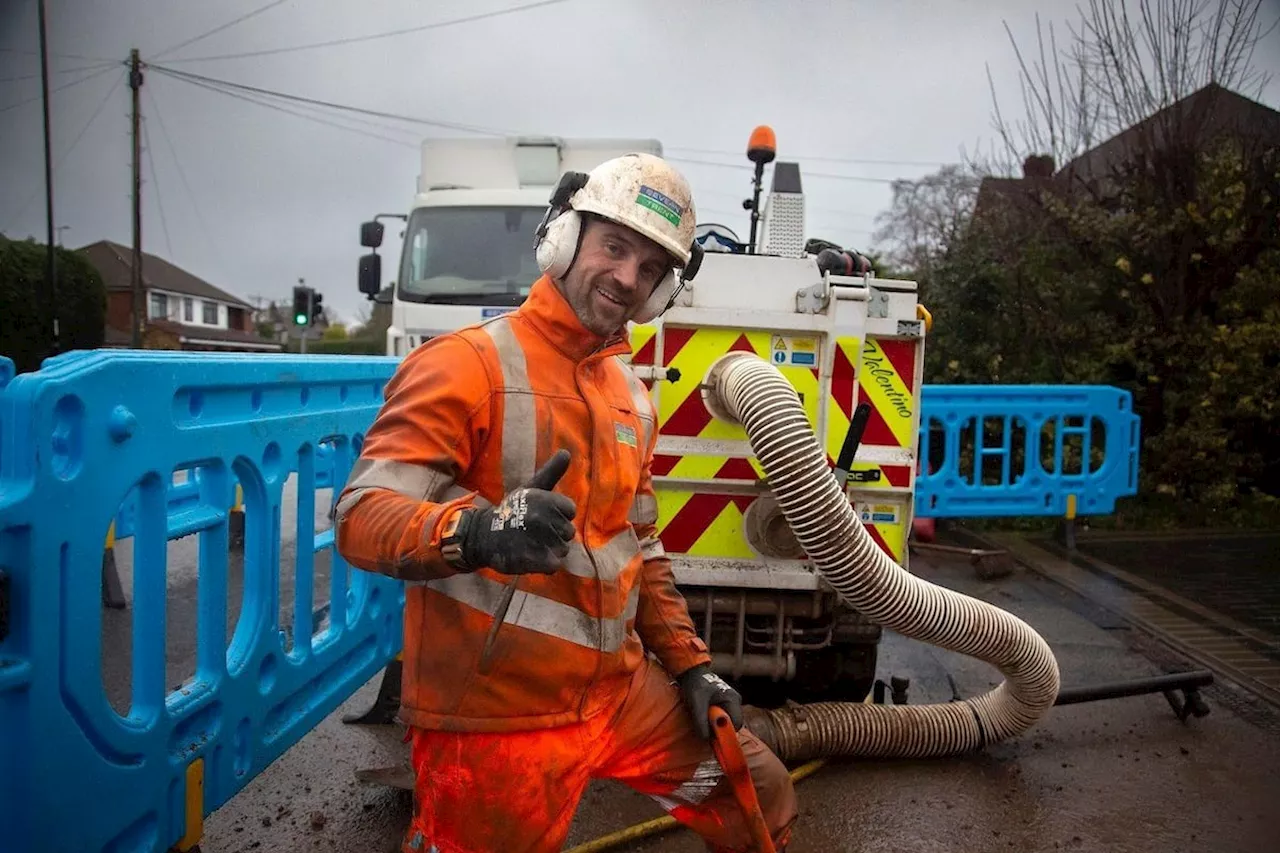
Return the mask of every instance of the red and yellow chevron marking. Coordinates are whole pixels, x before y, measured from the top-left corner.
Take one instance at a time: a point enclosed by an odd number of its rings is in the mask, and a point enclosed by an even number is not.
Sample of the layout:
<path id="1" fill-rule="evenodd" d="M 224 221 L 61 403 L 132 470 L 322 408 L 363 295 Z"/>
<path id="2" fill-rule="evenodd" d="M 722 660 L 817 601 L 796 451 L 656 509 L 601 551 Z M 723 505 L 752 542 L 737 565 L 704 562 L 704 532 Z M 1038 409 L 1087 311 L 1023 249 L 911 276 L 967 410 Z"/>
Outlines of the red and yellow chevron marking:
<path id="1" fill-rule="evenodd" d="M 900 565 L 903 564 L 905 549 L 905 525 L 872 524 L 868 523 L 863 526 L 878 546 L 896 562 Z"/>
<path id="2" fill-rule="evenodd" d="M 917 437 L 915 419 L 919 406 L 914 383 L 917 347 L 917 340 L 877 339 L 868 337 L 862 349 L 862 370 L 859 379 L 859 403 L 865 402 L 871 404 L 872 410 L 863 438 L 862 444 L 914 449 Z"/>
<path id="3" fill-rule="evenodd" d="M 773 333 L 727 329 L 700 329 L 664 326 L 662 367 L 679 369 L 681 376 L 680 382 L 662 384 L 658 397 L 660 435 L 715 439 L 746 440 L 743 428 L 714 419 L 704 406 L 698 386 L 714 362 L 729 352 L 750 352 L 770 360 Z M 781 372 L 803 397 L 805 409 L 811 423 L 816 425 L 818 406 L 818 368 L 787 366 L 778 367 Z M 647 343 L 640 347 L 639 355 L 653 359 Z"/>
<path id="4" fill-rule="evenodd" d="M 856 368 L 861 341 L 856 338 L 838 338 L 834 349 L 827 419 L 826 439 L 825 444 L 829 464 L 834 466 L 848 430 L 855 407 L 857 379 Z"/>
<path id="5" fill-rule="evenodd" d="M 650 365 L 654 364 L 655 342 L 657 327 L 653 325 L 635 325 L 630 332 L 630 342 L 632 350 L 632 363 L 639 365 Z M 644 379 L 646 386 L 652 387 L 652 382 Z"/>
<path id="6" fill-rule="evenodd" d="M 656 490 L 659 509 L 659 537 L 668 553 L 750 559 L 756 556 L 747 543 L 742 527 L 743 514 L 755 498 L 750 495 L 729 495 L 661 487 Z M 755 459 L 694 455 L 676 456 L 655 454 L 652 471 L 653 475 L 708 480 L 756 480 L 764 475 Z"/>

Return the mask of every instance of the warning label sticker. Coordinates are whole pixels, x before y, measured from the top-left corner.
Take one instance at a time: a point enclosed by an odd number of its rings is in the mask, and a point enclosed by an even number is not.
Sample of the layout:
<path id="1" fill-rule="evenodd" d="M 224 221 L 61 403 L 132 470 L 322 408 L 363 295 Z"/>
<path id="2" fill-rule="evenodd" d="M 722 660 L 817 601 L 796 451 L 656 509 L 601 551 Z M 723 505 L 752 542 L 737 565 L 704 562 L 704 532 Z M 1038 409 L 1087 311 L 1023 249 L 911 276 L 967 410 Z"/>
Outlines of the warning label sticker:
<path id="1" fill-rule="evenodd" d="M 899 507 L 895 504 L 877 504 L 858 502 L 854 508 L 863 524 L 897 524 L 899 520 Z"/>
<path id="2" fill-rule="evenodd" d="M 794 366 L 813 367 L 817 366 L 817 339 L 813 337 L 773 335 L 771 348 L 773 364 L 781 366 Z"/>

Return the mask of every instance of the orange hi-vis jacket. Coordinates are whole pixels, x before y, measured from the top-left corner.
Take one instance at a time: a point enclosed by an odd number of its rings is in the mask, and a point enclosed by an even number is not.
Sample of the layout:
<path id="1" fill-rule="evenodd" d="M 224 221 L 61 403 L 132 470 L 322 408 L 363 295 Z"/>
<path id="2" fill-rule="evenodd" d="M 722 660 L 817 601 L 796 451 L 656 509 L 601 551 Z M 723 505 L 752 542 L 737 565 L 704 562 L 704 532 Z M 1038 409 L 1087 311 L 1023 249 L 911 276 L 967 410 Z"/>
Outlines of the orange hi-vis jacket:
<path id="1" fill-rule="evenodd" d="M 431 729 L 498 731 L 547 727 L 577 722 L 620 701 L 647 649 L 674 675 L 711 659 L 688 613 L 656 531 L 657 505 L 649 473 L 656 436 L 656 413 L 646 388 L 620 357 L 630 351 L 625 331 L 607 341 L 585 329 L 553 281 L 543 276 L 517 311 L 425 342 L 405 358 L 386 387 L 384 406 L 368 432 L 335 511 L 336 548 L 352 566 L 406 580 L 401 718 L 408 725 Z M 561 447 L 571 451 L 570 467 L 554 489 L 576 502 L 575 540 L 562 568 L 550 575 L 505 576 L 485 567 L 471 573 L 457 573 L 441 559 L 439 543 L 450 508 L 493 504 L 522 484 Z M 488 675 L 477 668 L 505 584 L 518 584 L 492 650 Z"/>

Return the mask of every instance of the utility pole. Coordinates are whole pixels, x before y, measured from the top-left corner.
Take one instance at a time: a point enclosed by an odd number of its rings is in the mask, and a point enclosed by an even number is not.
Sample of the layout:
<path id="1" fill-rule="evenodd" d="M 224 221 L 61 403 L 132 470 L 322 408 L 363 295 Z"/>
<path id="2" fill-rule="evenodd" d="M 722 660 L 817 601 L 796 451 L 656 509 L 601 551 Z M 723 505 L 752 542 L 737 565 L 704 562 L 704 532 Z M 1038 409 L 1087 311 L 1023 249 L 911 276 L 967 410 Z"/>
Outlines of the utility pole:
<path id="1" fill-rule="evenodd" d="M 140 90 L 143 80 L 139 51 L 135 48 L 130 52 L 129 73 L 129 83 L 132 94 L 132 114 L 131 121 L 132 145 L 133 238 L 132 261 L 131 265 L 133 301 L 132 345 L 136 350 L 141 348 L 145 309 L 143 294 L 142 276 L 141 165 L 140 102 Z"/>
<path id="2" fill-rule="evenodd" d="M 51 114 L 45 4 L 44 0 L 38 0 L 38 18 L 42 87 L 47 232 L 47 277 L 51 310 L 54 354 L 61 350 L 57 291 L 55 233 L 54 226 L 54 195 L 51 152 Z"/>

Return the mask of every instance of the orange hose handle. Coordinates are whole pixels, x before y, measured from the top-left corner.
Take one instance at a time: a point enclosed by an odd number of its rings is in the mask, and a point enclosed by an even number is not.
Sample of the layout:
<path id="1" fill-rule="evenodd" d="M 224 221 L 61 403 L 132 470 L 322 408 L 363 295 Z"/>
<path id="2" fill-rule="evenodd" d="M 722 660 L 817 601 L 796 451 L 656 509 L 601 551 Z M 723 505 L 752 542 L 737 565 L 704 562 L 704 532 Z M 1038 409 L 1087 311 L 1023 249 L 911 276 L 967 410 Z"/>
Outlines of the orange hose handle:
<path id="1" fill-rule="evenodd" d="M 713 734 L 713 749 L 717 759 L 730 783 L 734 796 L 743 812 L 748 828 L 758 853 L 777 853 L 762 812 L 741 745 L 729 715 L 721 707 L 713 705 L 709 710 L 710 727 Z"/>

